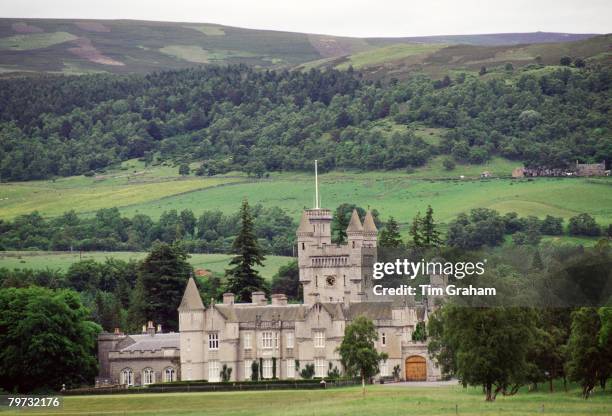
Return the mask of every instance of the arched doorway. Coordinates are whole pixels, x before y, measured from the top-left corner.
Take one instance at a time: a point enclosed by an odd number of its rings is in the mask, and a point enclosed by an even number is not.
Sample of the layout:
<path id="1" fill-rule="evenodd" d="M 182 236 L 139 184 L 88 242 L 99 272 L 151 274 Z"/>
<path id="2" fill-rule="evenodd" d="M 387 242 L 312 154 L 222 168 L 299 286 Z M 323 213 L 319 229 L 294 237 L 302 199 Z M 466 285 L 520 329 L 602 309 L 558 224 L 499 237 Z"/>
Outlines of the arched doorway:
<path id="1" fill-rule="evenodd" d="M 424 357 L 418 356 L 411 356 L 406 358 L 405 365 L 406 381 L 427 381 L 427 376 L 426 361 Z"/>

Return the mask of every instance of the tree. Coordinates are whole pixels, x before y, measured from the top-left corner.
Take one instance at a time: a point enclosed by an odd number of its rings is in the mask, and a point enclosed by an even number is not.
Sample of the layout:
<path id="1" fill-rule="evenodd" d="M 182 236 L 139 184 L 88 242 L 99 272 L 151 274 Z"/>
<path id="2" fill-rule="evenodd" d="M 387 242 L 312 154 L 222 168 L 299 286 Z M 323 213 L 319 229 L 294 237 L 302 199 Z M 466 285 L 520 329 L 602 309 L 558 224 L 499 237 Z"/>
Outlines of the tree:
<path id="1" fill-rule="evenodd" d="M 378 340 L 378 335 L 373 322 L 369 319 L 363 316 L 357 316 L 345 329 L 345 333 L 341 344 L 338 348 L 342 363 L 347 374 L 359 375 L 362 382 L 362 393 L 365 397 L 365 380 L 376 375 L 379 371 L 379 363 L 388 358 L 387 353 L 377 353 L 374 342 Z"/>
<path id="2" fill-rule="evenodd" d="M 401 238 L 399 230 L 399 226 L 395 219 L 391 216 L 380 233 L 379 244 L 381 247 L 396 248 L 402 247 L 403 244 Z"/>
<path id="3" fill-rule="evenodd" d="M 265 258 L 259 246 L 254 230 L 253 219 L 248 202 L 245 198 L 242 204 L 240 215 L 241 226 L 239 232 L 232 245 L 232 250 L 236 255 L 230 262 L 230 266 L 234 266 L 233 268 L 226 270 L 226 276 L 228 280 L 226 291 L 234 293 L 238 301 L 247 302 L 251 302 L 251 293 L 255 291 L 266 291 L 265 281 L 254 267 L 256 265 L 263 266 L 263 262 Z"/>
<path id="4" fill-rule="evenodd" d="M 421 227 L 422 220 L 421 219 L 420 212 L 418 212 L 413 219 L 409 232 L 410 238 L 411 236 L 413 246 L 418 247 L 423 247 L 423 237 Z"/>
<path id="5" fill-rule="evenodd" d="M 300 372 L 300 377 L 303 379 L 307 380 L 312 379 L 315 373 L 315 368 L 314 364 L 306 364 L 304 370 L 303 368 Z"/>
<path id="6" fill-rule="evenodd" d="M 504 69 L 508 72 L 512 72 L 514 69 L 513 64 L 509 62 L 507 64 L 506 62 Z"/>
<path id="7" fill-rule="evenodd" d="M 577 68 L 584 68 L 586 65 L 586 63 L 584 59 L 580 58 L 576 58 L 574 61 L 574 66 Z"/>
<path id="8" fill-rule="evenodd" d="M 448 157 L 444 158 L 442 163 L 445 170 L 450 171 L 454 170 L 456 166 L 455 162 L 451 159 L 451 158 Z"/>
<path id="9" fill-rule="evenodd" d="M 430 317 L 429 326 L 429 351 L 436 359 L 441 367 L 443 374 L 457 377 L 465 385 L 482 385 L 486 401 L 494 401 L 498 393 L 514 394 L 527 377 L 528 364 L 526 359 L 533 342 L 535 323 L 535 313 L 527 308 L 513 308 L 503 307 L 487 308 L 461 307 L 447 302 Z"/>
<path id="10" fill-rule="evenodd" d="M 272 292 L 285 294 L 290 300 L 301 300 L 299 276 L 299 270 L 297 260 L 295 260 L 285 265 L 280 267 L 277 273 L 272 278 Z"/>
<path id="11" fill-rule="evenodd" d="M 179 166 L 179 171 L 178 171 L 181 176 L 185 176 L 189 175 L 190 171 L 190 168 L 188 164 L 184 163 Z"/>
<path id="12" fill-rule="evenodd" d="M 187 234 L 192 236 L 194 235 L 195 227 L 197 221 L 192 211 L 188 209 L 184 209 L 186 210 L 181 211 L 179 218 L 183 229 Z"/>
<path id="13" fill-rule="evenodd" d="M 482 76 L 486 74 L 487 72 L 487 68 L 485 66 L 481 66 L 481 67 L 479 71 L 479 75 Z"/>
<path id="14" fill-rule="evenodd" d="M 542 234 L 547 235 L 563 235 L 563 218 L 559 217 L 555 217 L 547 215 L 543 221 L 542 221 L 540 230 Z"/>
<path id="15" fill-rule="evenodd" d="M 601 229 L 592 216 L 587 213 L 582 213 L 570 218 L 569 221 L 569 234 L 572 235 L 599 236 L 601 233 Z"/>
<path id="16" fill-rule="evenodd" d="M 560 65 L 565 66 L 570 66 L 572 62 L 572 58 L 568 56 L 564 56 L 560 58 Z"/>
<path id="17" fill-rule="evenodd" d="M 256 381 L 258 380 L 259 370 L 259 364 L 258 362 L 254 360 L 251 365 L 251 377 L 250 377 L 252 381 Z"/>
<path id="18" fill-rule="evenodd" d="M 220 376 L 222 382 L 229 382 L 231 378 L 232 371 L 233 369 L 232 368 L 227 366 L 227 364 L 223 364 L 222 371 L 221 369 Z"/>
<path id="19" fill-rule="evenodd" d="M 425 216 L 422 220 L 421 223 L 423 245 L 427 247 L 435 247 L 439 246 L 442 242 L 439 231 L 436 230 L 436 225 L 433 216 L 433 209 L 429 204 Z"/>
<path id="20" fill-rule="evenodd" d="M 138 280 L 136 289 L 143 292 L 134 296 L 141 296 L 144 301 L 144 309 L 138 313 L 142 316 L 146 316 L 147 320 L 152 320 L 163 325 L 170 330 L 178 330 L 177 312 L 187 281 L 192 272 L 192 266 L 187 262 L 188 254 L 177 244 L 156 243 L 140 266 Z"/>
<path id="21" fill-rule="evenodd" d="M 5 390 L 24 393 L 39 389 L 59 390 L 63 384 L 70 388 L 92 383 L 97 371 L 97 364 L 95 356 L 97 335 L 101 328 L 96 324 L 88 319 L 89 312 L 81 303 L 79 294 L 71 290 L 53 290 L 34 286 L 26 288 L 10 288 L 0 289 L 0 375 L 0 387 Z"/>
<path id="22" fill-rule="evenodd" d="M 602 315 L 598 313 L 597 309 L 588 307 L 582 307 L 571 313 L 571 330 L 567 347 L 567 356 L 566 371 L 570 380 L 580 382 L 583 398 L 588 398 L 598 381 L 605 387 L 605 380 L 611 375 L 610 354 L 612 350 L 612 343 L 606 329 L 602 330 L 602 316 L 609 315 L 609 308 L 602 308 Z M 605 321 L 609 329 L 609 320 Z"/>

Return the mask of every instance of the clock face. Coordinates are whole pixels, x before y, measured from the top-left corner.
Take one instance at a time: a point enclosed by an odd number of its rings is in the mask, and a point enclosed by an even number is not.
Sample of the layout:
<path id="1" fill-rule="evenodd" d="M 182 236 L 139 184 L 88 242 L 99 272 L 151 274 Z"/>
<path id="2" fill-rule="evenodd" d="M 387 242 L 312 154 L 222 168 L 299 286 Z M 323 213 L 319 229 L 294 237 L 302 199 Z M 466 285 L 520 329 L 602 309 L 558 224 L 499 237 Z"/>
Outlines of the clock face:
<path id="1" fill-rule="evenodd" d="M 326 282 L 328 286 L 334 286 L 336 281 L 335 277 L 333 276 L 327 276 L 326 278 Z"/>

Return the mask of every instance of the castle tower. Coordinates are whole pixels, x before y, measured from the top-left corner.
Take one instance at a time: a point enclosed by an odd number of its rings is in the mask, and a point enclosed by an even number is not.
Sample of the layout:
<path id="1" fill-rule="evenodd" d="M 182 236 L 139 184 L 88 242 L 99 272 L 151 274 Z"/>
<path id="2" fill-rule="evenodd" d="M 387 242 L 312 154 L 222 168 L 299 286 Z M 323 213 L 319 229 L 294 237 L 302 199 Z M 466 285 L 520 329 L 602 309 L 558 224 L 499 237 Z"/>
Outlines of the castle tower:
<path id="1" fill-rule="evenodd" d="M 178 310 L 179 314 L 179 321 L 181 361 L 181 380 L 198 380 L 205 379 L 204 370 L 204 319 L 205 308 L 202 302 L 200 294 L 195 283 L 194 279 L 190 277 Z"/>
<path id="2" fill-rule="evenodd" d="M 376 256 L 376 240 L 377 230 L 370 212 L 366 217 L 363 226 L 357 211 L 353 211 L 349 224 L 346 231 L 348 242 L 344 244 L 331 244 L 331 230 L 332 214 L 330 210 L 320 207 L 320 198 L 318 190 L 318 180 L 315 163 L 315 208 L 307 209 L 303 212 L 297 232 L 299 276 L 303 289 L 305 304 L 313 304 L 317 302 L 335 303 L 346 302 L 358 302 L 365 299 L 364 278 L 371 274 L 371 265 Z"/>

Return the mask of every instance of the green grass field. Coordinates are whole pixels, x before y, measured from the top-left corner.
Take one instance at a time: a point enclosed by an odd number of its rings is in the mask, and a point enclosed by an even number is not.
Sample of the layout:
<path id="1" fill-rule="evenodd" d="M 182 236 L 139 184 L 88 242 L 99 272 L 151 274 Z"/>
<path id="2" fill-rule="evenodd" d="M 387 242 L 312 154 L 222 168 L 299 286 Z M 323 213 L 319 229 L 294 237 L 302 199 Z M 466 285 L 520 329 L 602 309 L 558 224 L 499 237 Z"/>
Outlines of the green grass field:
<path id="1" fill-rule="evenodd" d="M 417 55 L 422 56 L 426 55 L 448 46 L 444 44 L 423 44 L 416 43 L 412 44 L 399 44 L 391 45 L 367 51 L 357 53 L 349 56 L 347 61 L 335 67 L 338 69 L 346 69 L 351 65 L 356 69 L 360 69 L 369 66 L 380 65 L 389 62 L 395 61 Z"/>
<path id="2" fill-rule="evenodd" d="M 12 252 L 0 252 L 0 268 L 17 269 L 40 269 L 67 270 L 71 264 L 80 260 L 92 259 L 100 262 L 108 258 L 115 258 L 126 261 L 131 259 L 138 260 L 142 259 L 148 254 L 143 252 L 85 252 L 81 253 L 57 252 L 43 252 L 37 251 L 27 252 L 10 251 Z M 197 269 L 204 269 L 220 274 L 224 273 L 232 256 L 224 254 L 190 254 L 189 262 Z M 290 262 L 292 258 L 281 256 L 267 256 L 263 267 L 257 267 L 264 278 L 269 279 L 277 272 L 280 267 Z"/>
<path id="3" fill-rule="evenodd" d="M 433 159 L 428 165 L 411 173 L 399 171 L 375 172 L 333 172 L 320 175 L 320 187 L 323 207 L 334 208 L 343 202 L 352 202 L 364 207 L 377 208 L 384 219 L 393 216 L 402 223 L 408 223 L 418 211 L 424 212 L 431 203 L 438 223 L 447 223 L 459 213 L 478 207 L 492 208 L 502 212 L 516 211 L 520 216 L 531 215 L 542 217 L 548 214 L 568 218 L 582 212 L 591 213 L 603 226 L 612 223 L 612 178 L 543 178 L 515 180 L 498 177 L 508 176 L 515 163 L 496 157 L 485 165 L 459 165 L 452 171 L 446 171 L 442 166 L 442 157 Z M 242 174 L 231 173 L 226 176 L 208 178 L 192 176 L 179 179 L 176 166 L 158 166 L 145 169 L 139 162 L 128 161 L 120 171 L 106 173 L 102 178 L 71 177 L 50 181 L 0 184 L 0 219 L 11 219 L 19 215 L 37 210 L 45 216 L 57 216 L 73 208 L 78 213 L 90 215 L 98 209 L 116 206 L 127 216 L 143 213 L 158 218 L 164 210 L 189 208 L 197 215 L 206 210 L 218 209 L 226 213 L 234 213 L 239 209 L 240 201 L 246 196 L 251 204 L 260 203 L 268 207 L 277 206 L 284 209 L 297 220 L 303 208 L 313 205 L 313 175 L 308 173 L 274 173 L 268 179 L 254 180 Z M 483 180 L 479 179 L 480 172 L 489 170 L 495 178 Z M 418 133 L 435 139 L 437 132 L 423 129 Z"/>
<path id="4" fill-rule="evenodd" d="M 359 387 L 321 390 L 275 391 L 204 393 L 181 393 L 104 396 L 73 396 L 64 398 L 64 408 L 57 411 L 44 410 L 22 413 L 81 415 L 124 415 L 129 414 L 152 415 L 230 415 L 269 416 L 280 415 L 287 416 L 364 415 L 368 416 L 379 415 L 389 416 L 404 415 L 507 415 L 515 416 L 543 414 L 548 415 L 609 415 L 612 410 L 611 394 L 598 393 L 587 401 L 581 399 L 577 390 L 550 394 L 545 392 L 522 393 L 509 397 L 500 397 L 493 403 L 484 402 L 480 389 L 475 388 L 463 389 L 459 387 L 410 387 L 390 386 L 369 386 L 364 399 Z M 7 412 L 3 414 L 22 414 Z"/>

